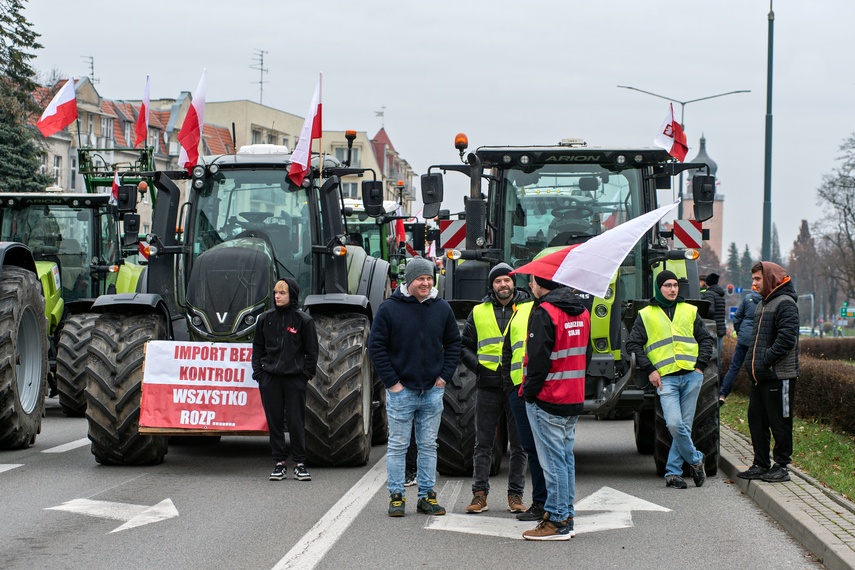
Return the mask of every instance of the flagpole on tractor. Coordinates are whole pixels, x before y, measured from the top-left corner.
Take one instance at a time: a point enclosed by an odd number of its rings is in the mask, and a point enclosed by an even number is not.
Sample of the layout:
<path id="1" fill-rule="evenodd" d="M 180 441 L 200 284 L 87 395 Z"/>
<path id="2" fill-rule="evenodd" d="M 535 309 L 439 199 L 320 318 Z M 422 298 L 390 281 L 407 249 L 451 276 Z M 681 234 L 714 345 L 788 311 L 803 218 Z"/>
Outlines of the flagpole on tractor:
<path id="1" fill-rule="evenodd" d="M 618 85 L 617 87 L 639 92 L 679 104 L 681 108 L 681 113 L 680 124 L 685 134 L 684 111 L 687 104 L 740 93 L 749 93 L 751 90 L 737 90 L 689 100 L 683 101 L 630 86 Z M 683 172 L 679 173 L 679 185 L 678 196 L 681 200 L 678 209 L 678 219 L 683 219 Z"/>

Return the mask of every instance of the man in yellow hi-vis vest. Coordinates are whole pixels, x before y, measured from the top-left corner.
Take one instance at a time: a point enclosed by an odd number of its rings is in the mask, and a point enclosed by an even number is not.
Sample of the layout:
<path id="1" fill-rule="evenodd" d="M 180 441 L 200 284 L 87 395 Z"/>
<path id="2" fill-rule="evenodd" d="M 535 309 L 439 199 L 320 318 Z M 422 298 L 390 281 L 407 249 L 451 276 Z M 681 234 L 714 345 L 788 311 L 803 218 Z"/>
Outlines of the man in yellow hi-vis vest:
<path id="1" fill-rule="evenodd" d="M 526 509 L 522 502 L 525 480 L 526 455 L 521 446 L 515 422 L 509 408 L 507 398 L 502 390 L 501 371 L 501 355 L 504 338 L 517 303 L 528 299 L 527 293 L 516 290 L 513 278 L 509 276 L 512 269 L 507 263 L 498 263 L 490 272 L 488 276 L 490 291 L 481 304 L 475 306 L 467 319 L 462 336 L 461 362 L 477 376 L 476 410 L 475 423 L 476 439 L 473 456 L 473 499 L 465 511 L 470 514 L 480 513 L 487 510 L 487 496 L 490 489 L 489 478 L 498 423 L 504 412 L 510 446 L 510 461 L 508 481 L 508 509 L 515 513 L 523 513 Z"/>
<path id="2" fill-rule="evenodd" d="M 673 272 L 666 270 L 657 275 L 655 293 L 648 306 L 640 310 L 626 343 L 627 351 L 635 354 L 637 366 L 648 375 L 650 382 L 657 390 L 665 420 L 672 439 L 666 467 L 666 486 L 681 489 L 688 488 L 682 477 L 684 461 L 690 466 L 695 486 L 700 487 L 705 481 L 704 456 L 695 446 L 691 438 L 692 428 L 698 398 L 703 382 L 703 372 L 712 356 L 715 340 L 708 332 L 695 306 L 685 302 L 678 294 L 679 281 Z"/>

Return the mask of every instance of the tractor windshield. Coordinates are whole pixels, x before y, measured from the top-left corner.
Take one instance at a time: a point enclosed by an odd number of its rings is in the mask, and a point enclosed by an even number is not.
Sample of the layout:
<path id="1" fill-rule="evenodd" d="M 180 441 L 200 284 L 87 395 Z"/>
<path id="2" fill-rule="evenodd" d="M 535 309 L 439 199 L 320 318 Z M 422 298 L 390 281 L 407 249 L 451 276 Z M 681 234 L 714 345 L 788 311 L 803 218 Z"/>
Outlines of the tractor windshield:
<path id="1" fill-rule="evenodd" d="M 502 186 L 504 211 L 495 214 L 506 219 L 504 226 L 508 231 L 502 232 L 503 251 L 511 251 L 510 260 L 516 267 L 528 262 L 545 248 L 581 243 L 602 232 L 638 215 L 641 178 L 638 170 L 628 169 L 616 173 L 598 165 L 562 165 L 544 165 L 532 172 L 506 170 L 496 183 Z"/>
<path id="2" fill-rule="evenodd" d="M 307 190 L 288 184 L 286 171 L 280 169 L 234 170 L 224 168 L 207 180 L 198 197 L 192 232 L 192 255 L 194 259 L 212 247 L 231 240 L 250 237 L 263 240 L 272 252 L 278 278 L 290 277 L 296 279 L 301 287 L 308 290 L 311 279 L 311 229 Z"/>

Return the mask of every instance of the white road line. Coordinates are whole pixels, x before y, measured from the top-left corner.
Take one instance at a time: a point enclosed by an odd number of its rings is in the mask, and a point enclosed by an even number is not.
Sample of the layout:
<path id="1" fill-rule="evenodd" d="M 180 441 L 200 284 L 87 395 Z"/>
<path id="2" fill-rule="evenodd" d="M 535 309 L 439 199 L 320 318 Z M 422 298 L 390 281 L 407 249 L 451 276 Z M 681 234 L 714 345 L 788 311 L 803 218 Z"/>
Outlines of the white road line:
<path id="1" fill-rule="evenodd" d="M 18 467 L 22 467 L 24 465 L 22 464 L 0 464 L 0 473 L 11 470 Z"/>
<path id="2" fill-rule="evenodd" d="M 47 449 L 43 450 L 42 453 L 60 453 L 68 451 L 82 447 L 88 445 L 91 441 L 87 438 L 83 438 L 62 445 Z"/>
<path id="3" fill-rule="evenodd" d="M 358 515 L 368 502 L 384 484 L 387 480 L 385 465 L 386 460 L 385 455 L 349 490 L 327 512 L 276 565 L 273 570 L 282 570 L 290 568 L 297 568 L 301 570 L 310 570 L 316 566 Z"/>

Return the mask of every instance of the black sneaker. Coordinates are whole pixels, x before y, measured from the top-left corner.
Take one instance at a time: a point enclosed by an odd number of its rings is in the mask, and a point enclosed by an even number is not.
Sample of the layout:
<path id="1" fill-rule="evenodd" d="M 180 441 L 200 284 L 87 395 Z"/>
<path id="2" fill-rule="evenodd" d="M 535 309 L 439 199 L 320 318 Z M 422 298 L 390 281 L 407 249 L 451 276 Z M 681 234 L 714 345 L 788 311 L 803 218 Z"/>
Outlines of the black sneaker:
<path id="1" fill-rule="evenodd" d="M 388 517 L 401 517 L 405 516 L 405 502 L 406 500 L 401 493 L 395 493 L 390 495 L 390 499 L 388 511 Z"/>
<path id="2" fill-rule="evenodd" d="M 295 465 L 294 470 L 294 478 L 299 481 L 311 481 L 311 476 L 302 463 L 300 463 Z"/>
<path id="3" fill-rule="evenodd" d="M 695 483 L 696 487 L 702 487 L 706 479 L 705 467 L 704 462 L 703 456 L 700 462 L 690 467 L 694 483 Z"/>
<path id="4" fill-rule="evenodd" d="M 791 480 L 788 470 L 786 466 L 775 463 L 772 468 L 761 477 L 762 481 L 771 483 L 784 482 Z"/>
<path id="5" fill-rule="evenodd" d="M 678 489 L 687 489 L 687 485 L 681 476 L 677 475 L 668 475 L 665 477 L 666 481 L 666 487 L 672 487 Z"/>
<path id="6" fill-rule="evenodd" d="M 415 486 L 417 483 L 417 472 L 407 472 L 405 475 L 405 479 L 404 486 L 406 487 Z"/>
<path id="7" fill-rule="evenodd" d="M 545 511 L 543 503 L 533 502 L 528 509 L 522 513 L 516 515 L 517 520 L 524 521 L 539 521 L 543 519 Z"/>
<path id="8" fill-rule="evenodd" d="M 762 478 L 769 470 L 766 468 L 761 467 L 757 465 L 752 465 L 750 468 L 744 471 L 737 473 L 737 476 L 742 479 L 751 480 L 758 480 Z"/>
<path id="9" fill-rule="evenodd" d="M 284 461 L 276 463 L 272 472 L 269 477 L 269 481 L 280 481 L 286 479 L 286 465 Z"/>
<path id="10" fill-rule="evenodd" d="M 417 506 L 417 512 L 430 515 L 446 515 L 446 510 L 437 503 L 435 491 L 428 491 L 426 497 L 419 499 Z"/>

